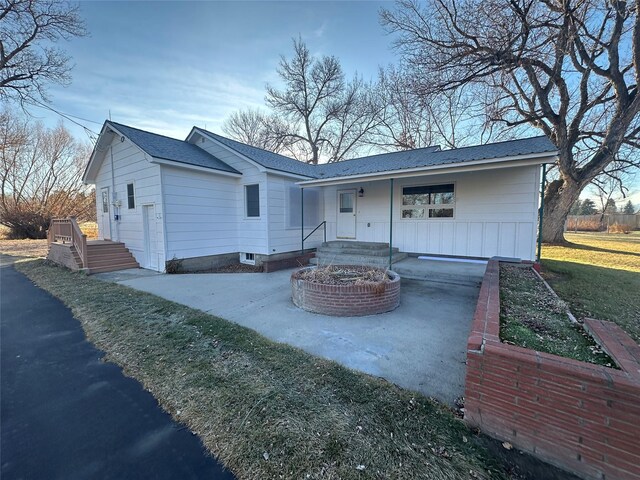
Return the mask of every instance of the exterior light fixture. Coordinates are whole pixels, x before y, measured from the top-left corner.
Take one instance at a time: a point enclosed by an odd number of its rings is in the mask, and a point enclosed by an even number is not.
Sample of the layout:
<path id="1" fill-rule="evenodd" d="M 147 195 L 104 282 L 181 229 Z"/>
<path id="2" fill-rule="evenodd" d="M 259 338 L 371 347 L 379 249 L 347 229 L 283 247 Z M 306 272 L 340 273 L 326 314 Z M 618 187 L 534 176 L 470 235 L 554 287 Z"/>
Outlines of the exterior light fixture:
<path id="1" fill-rule="evenodd" d="M 364 189 L 361 187 L 358 191 L 358 197 L 364 197 Z"/>

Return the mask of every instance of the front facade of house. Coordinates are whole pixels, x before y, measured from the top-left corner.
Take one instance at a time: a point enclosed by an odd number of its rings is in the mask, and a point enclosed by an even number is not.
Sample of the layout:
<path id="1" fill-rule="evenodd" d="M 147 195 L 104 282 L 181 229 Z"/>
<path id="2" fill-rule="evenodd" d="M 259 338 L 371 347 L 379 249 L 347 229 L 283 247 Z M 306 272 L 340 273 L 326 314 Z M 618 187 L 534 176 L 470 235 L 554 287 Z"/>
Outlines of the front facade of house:
<path id="1" fill-rule="evenodd" d="M 325 220 L 327 239 L 390 243 L 407 253 L 472 257 L 506 256 L 534 260 L 541 164 L 554 162 L 556 149 L 545 137 L 447 151 L 431 148 L 380 155 L 332 164 L 313 166 L 225 138 L 195 127 L 184 142 L 106 121 L 86 171 L 84 181 L 95 184 L 100 238 L 124 242 L 141 266 L 162 272 L 168 260 L 181 258 L 188 269 L 203 269 L 233 261 L 257 263 L 300 253 L 303 237 Z M 315 248 L 323 241 L 323 228 L 304 241 L 304 249 Z"/>

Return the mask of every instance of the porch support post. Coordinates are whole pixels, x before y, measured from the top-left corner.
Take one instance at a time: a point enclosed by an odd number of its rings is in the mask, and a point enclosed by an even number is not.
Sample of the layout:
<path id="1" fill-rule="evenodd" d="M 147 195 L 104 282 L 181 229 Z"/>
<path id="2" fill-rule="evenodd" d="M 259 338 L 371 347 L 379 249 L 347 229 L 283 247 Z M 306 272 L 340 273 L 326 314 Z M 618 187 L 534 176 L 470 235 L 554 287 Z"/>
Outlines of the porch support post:
<path id="1" fill-rule="evenodd" d="M 301 187 L 301 249 L 303 255 L 304 253 L 304 189 L 305 188 Z"/>
<path id="2" fill-rule="evenodd" d="M 389 239 L 389 268 L 391 271 L 392 264 L 393 246 L 392 248 L 393 234 L 393 197 L 394 181 L 392 177 L 390 180 L 390 197 L 389 195 L 390 203 L 390 215 L 389 220 L 390 218 Z"/>

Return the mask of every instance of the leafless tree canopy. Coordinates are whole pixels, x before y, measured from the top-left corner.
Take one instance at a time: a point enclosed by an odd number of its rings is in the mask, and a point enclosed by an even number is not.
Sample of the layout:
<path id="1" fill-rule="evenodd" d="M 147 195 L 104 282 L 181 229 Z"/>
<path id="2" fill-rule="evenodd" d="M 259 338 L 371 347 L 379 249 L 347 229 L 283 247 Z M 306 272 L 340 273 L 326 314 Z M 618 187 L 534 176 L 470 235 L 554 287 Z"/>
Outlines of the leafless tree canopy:
<path id="1" fill-rule="evenodd" d="M 46 129 L 40 123 L 35 124 L 6 110 L 0 113 L 0 184 L 2 188 L 0 200 L 0 224 L 9 227 L 14 238 L 44 238 L 51 218 L 58 217 L 75 216 L 82 220 L 92 220 L 95 215 L 95 197 L 92 189 L 84 185 L 81 180 L 84 165 L 91 152 L 90 146 L 78 143 L 61 124 L 52 129 Z"/>
<path id="2" fill-rule="evenodd" d="M 267 85 L 266 102 L 280 122 L 272 126 L 270 134 L 280 139 L 280 144 L 290 151 L 296 158 L 315 164 L 322 158 L 330 162 L 338 161 L 355 155 L 362 146 L 366 144 L 366 139 L 377 124 L 380 107 L 376 102 L 369 85 L 357 76 L 352 81 L 346 81 L 339 62 L 334 56 L 313 57 L 304 43 L 300 39 L 294 41 L 294 51 L 292 59 L 281 57 L 278 73 L 284 84 L 282 90 L 272 85 Z"/>
<path id="3" fill-rule="evenodd" d="M 640 98 L 638 94 L 640 51 L 639 0 L 632 2 L 609 0 L 429 0 L 425 5 L 411 0 L 401 0 L 395 9 L 382 12 L 382 23 L 397 36 L 397 45 L 409 69 L 417 91 L 424 95 L 454 90 L 470 85 L 481 85 L 487 93 L 485 106 L 490 121 L 512 126 L 527 125 L 537 128 L 549 136 L 559 149 L 557 178 L 548 184 L 543 236 L 546 241 L 561 243 L 564 220 L 583 188 L 615 161 L 637 166 L 640 140 Z"/>
<path id="4" fill-rule="evenodd" d="M 60 49 L 52 45 L 56 42 L 87 34 L 83 22 L 79 16 L 77 8 L 65 2 L 53 0 L 0 0 L 0 100 L 16 99 L 21 102 L 28 100 L 34 101 L 46 100 L 45 86 L 50 82 L 64 84 L 69 82 L 71 65 L 69 57 Z"/>

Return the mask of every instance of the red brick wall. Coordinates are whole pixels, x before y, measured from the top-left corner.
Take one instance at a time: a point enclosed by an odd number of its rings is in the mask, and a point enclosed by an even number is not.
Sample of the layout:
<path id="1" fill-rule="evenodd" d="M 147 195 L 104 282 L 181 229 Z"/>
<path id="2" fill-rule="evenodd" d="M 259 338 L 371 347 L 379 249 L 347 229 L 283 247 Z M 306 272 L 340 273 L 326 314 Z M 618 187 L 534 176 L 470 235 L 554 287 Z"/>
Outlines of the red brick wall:
<path id="1" fill-rule="evenodd" d="M 591 319 L 585 320 L 585 326 L 622 369 L 616 370 L 501 343 L 499 339 L 499 262 L 490 261 L 484 278 L 468 344 L 465 396 L 465 421 L 488 434 L 511 443 L 517 448 L 529 452 L 546 461 L 590 479 L 640 479 L 640 347 L 615 324 Z"/>
<path id="2" fill-rule="evenodd" d="M 390 282 L 379 285 L 375 284 L 351 285 L 324 285 L 310 282 L 296 277 L 296 271 L 291 275 L 292 298 L 295 305 L 308 311 L 336 316 L 360 316 L 381 313 L 393 310 L 399 305 L 400 297 L 400 276 L 388 270 L 388 274 L 395 277 Z"/>

